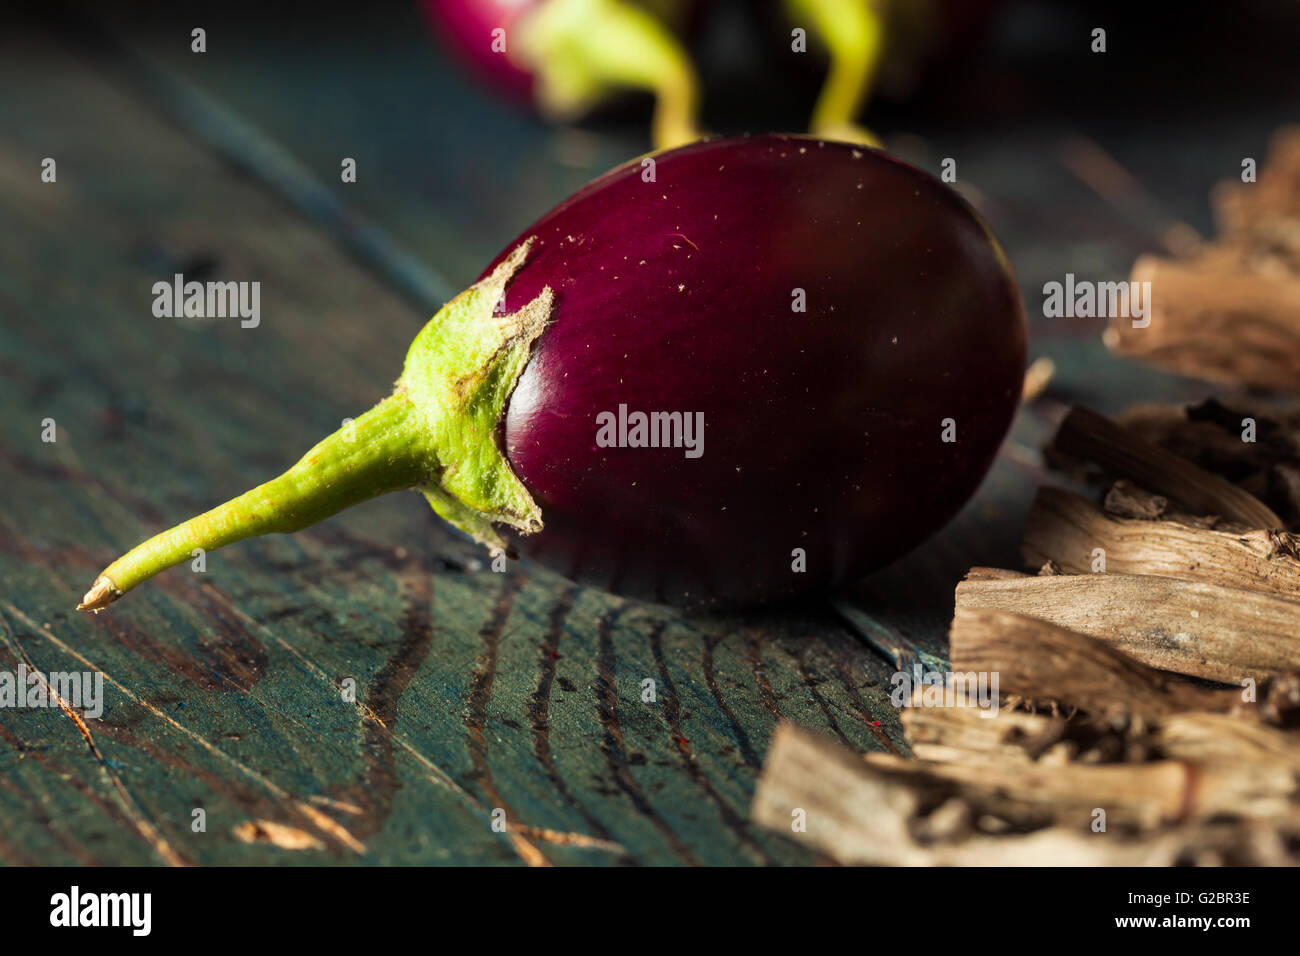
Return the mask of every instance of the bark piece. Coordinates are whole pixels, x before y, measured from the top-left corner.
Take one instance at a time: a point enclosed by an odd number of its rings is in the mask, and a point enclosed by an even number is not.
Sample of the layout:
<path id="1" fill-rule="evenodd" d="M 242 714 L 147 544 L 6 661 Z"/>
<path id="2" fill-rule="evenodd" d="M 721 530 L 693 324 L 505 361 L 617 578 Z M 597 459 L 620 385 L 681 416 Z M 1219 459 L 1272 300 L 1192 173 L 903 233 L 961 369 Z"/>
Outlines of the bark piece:
<path id="1" fill-rule="evenodd" d="M 1283 531 L 1253 531 L 1242 534 L 1194 526 L 1176 521 L 1119 517 L 1068 491 L 1044 486 L 1038 490 L 1023 533 L 1021 548 L 1027 566 L 1040 566 L 1049 560 L 1069 574 L 1087 574 L 1093 570 L 1097 549 L 1103 550 L 1106 572 L 1136 575 L 1155 575 L 1265 591 L 1295 600 L 1300 599 L 1300 537 Z"/>
<path id="2" fill-rule="evenodd" d="M 993 608 L 1037 618 L 1111 642 L 1126 654 L 1153 667 L 1231 684 L 1250 677 L 1258 681 L 1300 667 L 1300 604 L 1265 592 L 1151 575 L 1095 574 L 991 579 L 978 576 L 978 569 L 956 588 L 956 608 Z M 1051 695 L 1051 687 L 1041 689 L 1044 695 Z"/>
<path id="3" fill-rule="evenodd" d="M 1061 424 L 1050 446 L 1050 451 L 1059 456 L 1094 463 L 1113 476 L 1129 479 L 1143 489 L 1165 496 L 1196 515 L 1218 515 L 1253 529 L 1279 529 L 1285 526 L 1282 519 L 1256 498 L 1222 478 L 1202 469 L 1188 461 L 1138 437 L 1109 419 L 1082 406 L 1074 406 Z"/>
<path id="4" fill-rule="evenodd" d="M 1200 688 L 1181 678 L 1146 665 L 1116 649 L 1111 643 L 1037 619 L 995 609 L 958 605 L 950 633 L 953 672 L 998 674 L 1000 693 L 1029 697 L 1050 696 L 1066 705 L 1102 718 L 1125 713 L 1155 718 L 1190 710 L 1247 713 L 1240 690 Z"/>

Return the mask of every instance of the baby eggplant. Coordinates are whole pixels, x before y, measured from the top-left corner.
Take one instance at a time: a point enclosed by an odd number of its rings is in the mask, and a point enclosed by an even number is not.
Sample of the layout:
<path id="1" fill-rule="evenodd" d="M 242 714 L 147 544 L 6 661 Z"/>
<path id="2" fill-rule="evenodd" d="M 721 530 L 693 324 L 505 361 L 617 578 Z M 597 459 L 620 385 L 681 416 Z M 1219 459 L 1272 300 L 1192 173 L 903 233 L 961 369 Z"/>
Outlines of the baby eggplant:
<path id="1" fill-rule="evenodd" d="M 691 21 L 695 0 L 423 0 L 425 13 L 452 53 L 503 92 L 533 103 L 544 116 L 561 121 L 576 119 L 607 101 L 620 90 L 633 89 L 652 93 L 656 102 L 651 132 L 655 148 L 672 148 L 700 138 L 696 125 L 698 81 L 689 56 L 673 32 Z"/>
<path id="2" fill-rule="evenodd" d="M 518 549 L 575 580 L 669 603 L 692 605 L 755 603 L 824 590 L 887 563 L 922 541 L 960 509 L 986 473 L 1011 421 L 1021 388 L 1026 348 L 1025 315 L 1010 265 L 987 226 L 957 194 L 930 176 L 880 151 L 802 137 L 757 136 L 702 142 L 623 165 L 585 187 L 519 235 L 468 290 L 449 303 L 417 334 L 394 393 L 346 428 L 322 441 L 282 476 L 146 542 L 105 569 L 80 605 L 93 611 L 192 553 L 262 533 L 296 531 L 371 496 L 408 487 L 422 491 L 440 516 L 501 555 Z"/>

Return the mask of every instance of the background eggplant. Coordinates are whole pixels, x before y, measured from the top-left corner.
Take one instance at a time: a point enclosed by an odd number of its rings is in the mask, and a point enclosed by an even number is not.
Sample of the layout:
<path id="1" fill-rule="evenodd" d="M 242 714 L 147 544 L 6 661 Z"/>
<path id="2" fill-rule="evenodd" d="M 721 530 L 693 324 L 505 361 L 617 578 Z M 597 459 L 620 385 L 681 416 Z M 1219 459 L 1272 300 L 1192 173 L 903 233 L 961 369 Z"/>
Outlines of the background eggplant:
<path id="1" fill-rule="evenodd" d="M 930 176 L 879 151 L 802 137 L 764 136 L 700 143 L 624 165 L 593 182 L 522 233 L 466 292 L 443 308 L 416 337 L 394 395 L 315 447 L 280 478 L 149 540 L 104 570 L 80 607 L 97 610 L 164 567 L 252 534 L 296 530 L 377 493 L 416 486 L 444 518 L 498 552 L 516 542 L 531 556 L 576 580 L 670 603 L 705 605 L 768 601 L 832 587 L 896 558 L 936 530 L 968 499 L 986 472 L 1007 430 L 1020 392 L 1026 351 L 1024 311 L 1009 264 L 987 227 L 958 195 Z M 659 414 L 653 435 L 637 425 L 637 414 Z"/>
<path id="2" fill-rule="evenodd" d="M 645 90 L 657 98 L 651 134 L 656 148 L 670 148 L 698 139 L 699 81 L 681 36 L 697 33 L 706 13 L 726 4 L 701 0 L 422 0 L 426 15 L 451 52 L 500 90 L 532 104 L 551 119 L 572 120 L 607 102 L 619 89 Z M 901 98 L 914 87 L 923 68 L 975 44 L 999 6 L 1001 0 L 769 0 L 755 6 L 764 31 L 782 53 L 779 69 L 796 75 L 815 61 L 825 77 L 808 125 L 812 135 L 875 146 L 879 141 L 856 121 L 877 85 Z M 791 35 L 795 26 L 805 31 L 804 43 L 796 48 Z"/>
<path id="3" fill-rule="evenodd" d="M 622 89 L 649 91 L 656 99 L 651 133 L 656 148 L 669 148 L 697 140 L 698 80 L 690 58 L 674 33 L 691 19 L 696 0 L 423 0 L 423 10 L 449 50 L 503 92 L 533 104 L 548 118 L 571 121 L 599 106 Z"/>

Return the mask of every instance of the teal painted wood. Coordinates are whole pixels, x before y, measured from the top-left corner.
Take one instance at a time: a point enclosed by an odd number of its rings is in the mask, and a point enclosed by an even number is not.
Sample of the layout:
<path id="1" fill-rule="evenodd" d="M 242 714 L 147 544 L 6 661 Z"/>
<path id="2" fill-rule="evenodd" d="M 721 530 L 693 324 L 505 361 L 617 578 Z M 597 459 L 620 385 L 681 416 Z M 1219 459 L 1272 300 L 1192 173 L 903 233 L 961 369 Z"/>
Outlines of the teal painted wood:
<path id="1" fill-rule="evenodd" d="M 1035 451 L 1061 409 L 1049 400 L 1022 411 L 1006 449 L 976 499 L 936 539 L 846 594 L 848 621 L 831 607 L 696 619 L 574 587 L 539 568 L 501 576 L 476 567 L 477 551 L 439 526 L 418 495 L 390 495 L 293 537 L 260 539 L 210 555 L 205 575 L 177 567 L 95 619 L 70 610 L 98 569 L 141 538 L 278 472 L 314 441 L 386 394 L 434 291 L 464 287 L 506 240 L 580 184 L 648 146 L 635 122 L 582 131 L 554 131 L 496 101 L 445 63 L 410 10 L 338 22 L 210 18 L 209 54 L 189 54 L 190 12 L 165 6 L 111 19 L 147 70 L 108 45 L 0 40 L 0 88 L 24 93 L 0 98 L 0 451 L 0 668 L 101 669 L 109 680 L 104 718 L 79 725 L 62 711 L 0 709 L 0 863 L 229 863 L 746 864 L 815 862 L 797 842 L 754 829 L 747 810 L 772 727 L 789 718 L 864 751 L 904 747 L 887 685 L 895 665 L 868 643 L 943 658 L 954 584 L 972 564 L 1018 566 L 1017 539 L 1040 470 Z M 986 214 L 1016 264 L 1033 318 L 1041 284 L 1071 267 L 1114 279 L 1160 238 L 1068 171 L 1061 150 L 1077 131 L 1043 123 L 1020 130 L 934 126 L 896 144 L 903 156 L 933 170 L 942 156 L 960 156 L 959 183 Z M 1215 152 L 1126 116 L 1122 135 L 1106 140 L 1170 215 L 1209 229 L 1204 194 L 1276 120 L 1257 118 Z M 1205 389 L 1106 357 L 1094 322 L 1033 322 L 1032 350 L 1058 362 L 1055 396 L 1114 411 L 1135 400 L 1194 399 Z M 407 253 L 402 270 L 363 265 L 340 244 L 338 216 L 296 195 L 287 200 L 230 156 L 271 144 Z M 230 320 L 187 324 L 152 317 L 152 282 L 204 270 L 263 282 L 263 326 L 246 331 Z M 167 84 L 187 83 L 237 122 L 221 136 Z M 290 827 L 313 847 L 293 850 L 259 837 L 250 820 Z M 337 183 L 341 157 L 358 158 L 358 183 Z M 58 158 L 58 185 L 38 182 L 42 157 Z M 56 419 L 59 441 L 40 442 L 43 418 Z M 493 809 L 506 811 L 507 834 L 491 830 Z M 207 832 L 190 829 L 196 807 L 207 811 Z M 644 680 L 655 680 L 656 702 L 642 702 Z"/>
<path id="2" fill-rule="evenodd" d="M 500 576 L 480 567 L 476 550 L 439 526 L 418 494 L 389 496 L 293 537 L 260 539 L 208 555 L 205 574 L 174 568 L 97 618 L 71 610 L 95 572 L 124 547 L 283 468 L 307 445 L 385 393 L 422 316 L 309 221 L 160 119 L 120 80 L 55 44 L 3 60 L 0 81 L 14 83 L 38 62 L 59 77 L 42 95 L 0 103 L 0 166 L 13 186 L 0 196 L 2 230 L 0 478 L 10 504 L 0 516 L 0 667 L 103 671 L 107 685 L 103 718 L 80 721 L 58 710 L 0 710 L 0 860 L 11 863 L 807 863 L 813 855 L 748 823 L 748 805 L 770 732 L 781 717 L 819 728 L 861 750 L 899 748 L 902 734 L 885 694 L 890 667 L 840 624 L 829 608 L 792 614 L 694 618 L 576 588 L 540 568 Z M 188 324 L 152 316 L 152 282 L 209 260 L 224 275 L 262 281 L 262 325 L 243 330 L 234 319 Z M 247 830 L 251 822 L 289 827 L 312 847 L 290 850 Z M 56 185 L 29 174 L 46 154 L 58 158 Z M 57 424 L 57 442 L 40 441 L 45 418 Z M 493 832 L 491 813 L 504 810 L 508 833 Z M 206 832 L 192 832 L 194 810 L 206 812 Z M 655 701 L 643 702 L 645 681 L 655 681 Z"/>

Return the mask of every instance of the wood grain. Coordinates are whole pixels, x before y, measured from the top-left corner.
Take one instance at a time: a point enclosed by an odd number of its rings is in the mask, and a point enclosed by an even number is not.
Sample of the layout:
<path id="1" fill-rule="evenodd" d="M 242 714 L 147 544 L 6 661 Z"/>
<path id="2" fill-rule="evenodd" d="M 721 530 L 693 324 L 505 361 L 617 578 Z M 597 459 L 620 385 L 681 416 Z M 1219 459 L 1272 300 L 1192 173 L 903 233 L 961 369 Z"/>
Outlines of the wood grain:
<path id="1" fill-rule="evenodd" d="M 1300 824 L 1293 816 L 1276 817 L 1260 828 L 1214 821 L 1213 799 L 1200 808 L 1179 802 L 1190 776 L 1187 768 L 1172 762 L 1145 765 L 1141 771 L 1164 791 L 1166 803 L 1151 803 L 1130 788 L 1135 767 L 1073 767 L 1073 784 L 1079 788 L 1073 817 L 1063 822 L 1033 805 L 1033 793 L 1014 787 L 1027 802 L 1010 801 L 998 781 L 1006 781 L 1008 790 L 1031 765 L 1002 768 L 970 766 L 957 770 L 941 764 L 902 762 L 877 754 L 868 761 L 832 741 L 796 727 L 784 725 L 778 728 L 754 804 L 754 818 L 761 824 L 847 864 L 973 866 L 1159 866 L 1234 858 L 1257 864 L 1287 862 L 1274 829 L 1295 833 Z M 1084 796 L 1105 793 L 1108 805 L 1131 822 L 1154 822 L 1171 816 L 1180 822 L 1132 838 L 1089 832 L 1092 810 Z M 1279 772 L 1255 784 L 1234 778 L 1226 768 L 1216 773 L 1223 798 L 1239 786 L 1253 795 L 1264 791 L 1260 812 L 1281 807 L 1294 780 Z M 981 810 L 996 811 L 1036 830 L 1012 837 L 982 829 Z M 1054 791 L 1068 780 L 1057 767 L 1033 767 L 1035 781 Z"/>
<path id="2" fill-rule="evenodd" d="M 1122 652 L 1154 668 L 1235 684 L 1248 677 L 1257 680 L 1300 667 L 1300 603 L 1256 591 L 1148 575 L 1086 574 L 1041 577 L 985 578 L 976 571 L 956 589 L 956 608 L 991 608 L 1035 618 L 1113 642 Z"/>
<path id="3" fill-rule="evenodd" d="M 1286 532 L 1265 530 L 1237 533 L 1194 527 L 1174 521 L 1123 518 L 1111 515 L 1085 498 L 1062 489 L 1045 486 L 1038 490 L 1022 539 L 1022 554 L 1028 566 L 1038 568 L 1050 560 L 1068 574 L 1090 574 L 1097 559 L 1096 549 L 1103 550 L 1106 572 L 1172 577 L 1238 587 L 1259 589 L 1293 599 L 1300 597 L 1300 558 L 1296 557 L 1295 536 Z"/>
<path id="4" fill-rule="evenodd" d="M 475 565 L 476 551 L 440 528 L 418 496 L 390 496 L 293 537 L 263 539 L 211 555 L 205 576 L 178 567 L 99 619 L 78 618 L 68 610 L 92 575 L 123 547 L 284 468 L 305 447 L 387 393 L 408 342 L 438 303 L 409 304 L 439 288 L 463 289 L 509 237 L 596 175 L 647 148 L 637 122 L 554 131 L 498 100 L 436 51 L 413 4 L 368 17 L 322 7 L 312 15 L 212 5 L 209 54 L 190 54 L 188 5 L 134 6 L 120 24 L 160 73 L 146 83 L 105 44 L 0 31 L 0 142 L 0 476 L 10 506 L 0 510 L 0 667 L 102 668 L 109 677 L 104 719 L 84 721 L 97 752 L 63 711 L 0 711 L 0 863 L 164 863 L 155 834 L 185 863 L 565 864 L 804 863 L 828 859 L 828 847 L 757 825 L 749 810 L 758 774 L 779 720 L 810 726 L 850 752 L 906 750 L 887 680 L 896 667 L 866 645 L 942 662 L 955 582 L 973 564 L 1011 566 L 1041 463 L 1035 451 L 1057 423 L 1053 393 L 1113 412 L 1139 397 L 1171 402 L 1200 398 L 1200 388 L 1111 360 L 1093 322 L 1039 322 L 1034 305 L 1041 285 L 1082 260 L 1118 278 L 1156 235 L 1131 209 L 1081 187 L 1052 157 L 1059 117 L 1009 137 L 932 125 L 943 141 L 900 136 L 889 146 L 924 169 L 949 152 L 962 157 L 961 182 L 1015 262 L 1033 321 L 1034 354 L 1051 354 L 1059 370 L 1044 400 L 1024 410 L 981 492 L 944 531 L 908 557 L 850 590 L 853 625 L 827 608 L 696 619 L 582 590 L 538 569 L 504 579 Z M 156 321 L 149 312 L 152 282 L 204 269 L 220 278 L 263 281 L 263 328 Z M 1203 141 L 1200 123 L 1148 135 L 1128 124 L 1107 143 L 1126 161 Z M 1200 216 L 1205 167 L 1161 165 L 1161 201 L 1176 218 Z M 259 150 L 283 150 L 342 206 L 313 209 L 316 194 L 263 175 Z M 349 222 L 379 226 L 425 268 L 409 280 L 363 256 L 383 250 Z M 197 89 L 240 123 L 235 135 L 168 89 L 169 76 Z M 807 116 L 752 96 L 758 126 L 797 129 Z M 272 823 L 303 849 L 238 838 Z M 1276 117 L 1234 107 L 1234 128 L 1270 129 Z M 358 183 L 337 184 L 341 157 L 358 158 Z M 58 157 L 58 186 L 38 182 L 42 157 Z M 58 443 L 38 441 L 43 417 L 59 421 Z M 507 835 L 489 827 L 498 806 L 513 824 Z M 1093 845 L 1071 839 L 1066 850 L 1094 860 Z M 656 680 L 657 704 L 641 702 L 644 679 Z M 191 811 L 207 809 L 207 832 L 193 831 Z M 342 699 L 345 680 L 356 680 L 356 701 Z"/>
<path id="5" fill-rule="evenodd" d="M 999 692 L 1033 700 L 1050 688 L 1051 699 L 1098 716 L 1129 714 L 1157 717 L 1188 710 L 1211 711 L 1245 710 L 1240 690 L 1209 690 L 1145 665 L 1116 649 L 1113 644 L 1030 617 L 993 609 L 958 605 L 950 634 L 953 672 L 999 674 Z"/>
<path id="6" fill-rule="evenodd" d="M 427 317 L 307 217 L 170 123 L 108 59 L 50 39 L 0 58 L 0 81 L 12 88 L 39 72 L 51 81 L 0 104 L 0 247 L 6 274 L 0 286 L 0 483 L 15 506 L 0 513 L 0 669 L 94 670 L 105 674 L 105 714 L 97 720 L 56 709 L 0 711 L 0 862 L 111 864 L 381 863 L 551 865 L 810 863 L 818 854 L 754 827 L 747 809 L 773 726 L 782 718 L 818 728 L 858 750 L 901 751 L 901 727 L 885 692 L 891 667 L 844 627 L 829 607 L 760 615 L 692 618 L 577 588 L 538 567 L 491 573 L 473 546 L 441 527 L 416 493 L 380 499 L 295 536 L 265 538 L 208 555 L 205 574 L 178 566 L 98 618 L 70 611 L 86 578 L 126 545 L 280 470 L 315 440 L 387 393 L 409 341 Z M 253 330 L 225 320 L 178 322 L 152 316 L 153 282 L 205 270 L 223 279 L 261 281 L 263 322 Z M 40 159 L 57 157 L 58 183 L 40 183 Z M 44 418 L 57 422 L 57 442 L 40 441 Z M 204 810 L 206 830 L 195 831 L 193 811 Z"/>
<path id="7" fill-rule="evenodd" d="M 1052 441 L 1052 451 L 1069 459 L 1094 463 L 1113 476 L 1129 479 L 1144 490 L 1167 496 L 1194 514 L 1219 516 L 1242 524 L 1251 529 L 1277 530 L 1286 526 L 1282 519 L 1254 496 L 1224 479 L 1144 440 L 1108 418 L 1081 405 L 1070 410 Z"/>
<path id="8" fill-rule="evenodd" d="M 1300 386 L 1300 280 L 1289 274 L 1271 274 L 1251 270 L 1241 263 L 1230 270 L 1217 260 L 1174 260 L 1144 255 L 1132 266 L 1132 283 L 1150 283 L 1150 326 L 1135 329 L 1128 318 L 1113 319 L 1106 333 L 1107 344 L 1119 355 L 1144 361 L 1171 371 L 1230 386 L 1242 384 L 1294 393 Z"/>

